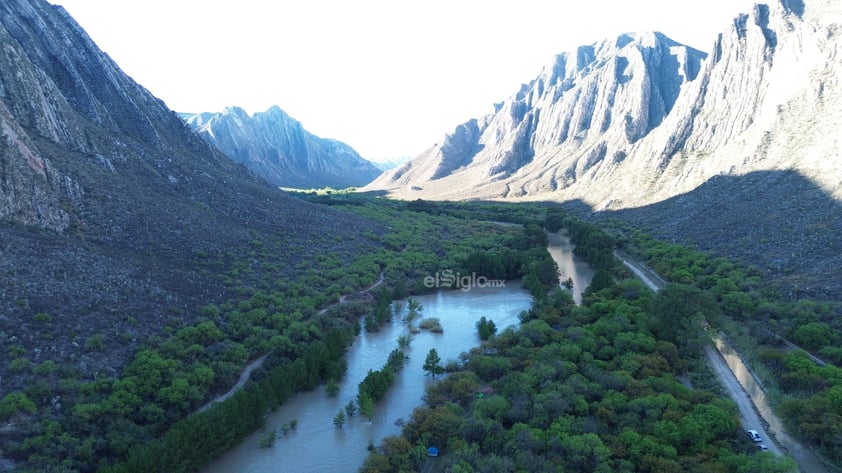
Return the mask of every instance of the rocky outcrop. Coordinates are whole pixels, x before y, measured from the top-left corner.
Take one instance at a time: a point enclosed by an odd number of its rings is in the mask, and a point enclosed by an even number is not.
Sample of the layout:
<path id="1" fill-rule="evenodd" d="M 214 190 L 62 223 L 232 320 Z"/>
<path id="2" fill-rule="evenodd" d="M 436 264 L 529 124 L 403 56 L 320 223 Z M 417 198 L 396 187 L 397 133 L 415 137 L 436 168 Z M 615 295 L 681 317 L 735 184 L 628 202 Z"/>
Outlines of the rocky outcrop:
<path id="1" fill-rule="evenodd" d="M 580 199 L 596 210 L 629 208 L 654 203 L 697 187 L 716 175 L 739 175 L 762 170 L 793 169 L 810 178 L 837 199 L 842 199 L 839 127 L 842 112 L 840 10 L 839 2 L 788 0 L 756 5 L 753 10 L 735 18 L 731 26 L 715 38 L 707 55 L 655 33 L 624 35 L 559 55 L 538 77 L 483 117 L 466 123 L 402 168 L 385 173 L 365 189 L 386 191 L 395 197 L 447 199 L 477 198 L 532 199 L 563 201 Z M 459 154 L 447 153 L 452 142 L 464 142 L 464 127 L 477 127 L 474 141 L 461 144 Z"/>
<path id="2" fill-rule="evenodd" d="M 364 159 L 349 146 L 339 141 L 317 137 L 304 129 L 300 122 L 292 118 L 276 105 L 265 112 L 254 113 L 251 117 L 241 108 L 231 106 L 220 113 L 182 114 L 186 122 L 208 141 L 236 161 L 241 163 L 271 183 L 282 187 L 305 188 L 336 187 L 340 188 L 365 185 L 380 174 L 381 170 L 372 163 Z"/>
<path id="3" fill-rule="evenodd" d="M 87 35 L 62 8 L 37 1 L 14 0 L 0 5 L 0 134 L 0 146 L 3 152 L 3 166 L 0 170 L 0 217 L 55 230 L 63 231 L 85 211 L 83 195 L 90 182 L 82 182 L 78 172 L 87 165 L 111 173 L 120 173 L 120 163 L 138 160 L 156 169 L 155 176 L 163 182 L 186 182 L 185 169 L 170 157 L 178 151 L 199 156 L 198 162 L 224 172 L 234 169 L 235 165 L 187 131 L 174 112 L 123 73 L 109 57 L 100 51 Z"/>
<path id="4" fill-rule="evenodd" d="M 3 160 L 0 169 L 0 219 L 15 220 L 25 224 L 62 231 L 69 225 L 70 215 L 62 206 L 62 201 L 67 200 L 78 205 L 84 190 L 69 176 L 60 174 L 48 159 L 43 157 L 25 130 L 19 126 L 3 103 L 0 101 L 0 154 Z"/>

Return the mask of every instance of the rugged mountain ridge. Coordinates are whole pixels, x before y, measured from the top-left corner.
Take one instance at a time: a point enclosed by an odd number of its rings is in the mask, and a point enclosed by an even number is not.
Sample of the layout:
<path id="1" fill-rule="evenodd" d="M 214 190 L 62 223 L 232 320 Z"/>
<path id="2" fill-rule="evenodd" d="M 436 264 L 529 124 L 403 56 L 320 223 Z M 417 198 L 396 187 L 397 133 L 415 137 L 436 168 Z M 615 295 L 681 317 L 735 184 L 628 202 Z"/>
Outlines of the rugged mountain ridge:
<path id="1" fill-rule="evenodd" d="M 271 183 L 282 187 L 305 188 L 362 186 L 369 183 L 380 174 L 381 170 L 372 163 L 364 159 L 351 147 L 340 141 L 318 137 L 305 130 L 301 123 L 291 117 L 278 107 L 274 106 L 264 112 L 258 112 L 250 116 L 240 107 L 229 107 L 219 113 L 182 114 L 183 119 L 206 140 Z"/>
<path id="2" fill-rule="evenodd" d="M 0 3 L 0 340 L 22 350 L 20 355 L 34 364 L 49 360 L 77 368 L 80 380 L 101 373 L 111 377 L 148 336 L 156 334 L 168 324 L 188 323 L 198 316 L 197 307 L 227 300 L 232 294 L 220 276 L 234 264 L 257 265 L 246 251 L 258 243 L 274 260 L 268 269 L 258 265 L 250 270 L 256 276 L 277 280 L 295 274 L 297 264 L 310 252 L 331 251 L 344 258 L 374 246 L 366 234 L 379 228 L 363 219 L 290 198 L 205 142 L 163 103 L 121 71 L 94 43 L 64 9 L 40 0 L 8 0 Z M 5 362 L 0 365 L 0 396 L 23 385 L 25 372 L 11 371 Z M 84 350 L 85 339 L 95 334 L 102 338 L 101 350 Z M 41 312 L 40 323 L 32 318 Z"/>
<path id="3" fill-rule="evenodd" d="M 605 160 L 620 162 L 629 154 L 629 148 L 660 124 L 671 110 L 682 88 L 698 75 L 705 54 L 675 42 L 659 33 L 627 34 L 560 54 L 533 80 L 508 100 L 495 105 L 492 112 L 477 120 L 470 120 L 445 137 L 442 143 L 433 147 L 408 164 L 391 173 L 382 176 L 368 187 L 387 189 L 404 197 L 407 185 L 423 196 L 459 197 L 445 192 L 469 192 L 474 197 L 519 197 L 556 191 L 574 185 L 580 177 Z M 539 175 L 527 185 L 519 185 L 523 177 Z M 456 190 L 447 181 L 460 180 L 463 191 Z"/>
<path id="4" fill-rule="evenodd" d="M 561 54 L 540 75 L 485 116 L 465 123 L 407 164 L 385 174 L 365 188 L 404 198 L 462 199 L 467 198 L 522 199 L 564 201 L 580 199 L 596 210 L 628 208 L 651 204 L 695 188 L 719 174 L 739 175 L 759 170 L 797 169 L 839 200 L 842 196 L 839 159 L 842 100 L 840 93 L 840 7 L 838 2 L 788 0 L 756 5 L 752 11 L 738 16 L 730 27 L 716 38 L 708 54 L 680 45 L 658 33 L 626 35 Z"/>
<path id="5" fill-rule="evenodd" d="M 404 199 L 499 199 L 549 201 L 564 204 L 592 218 L 619 217 L 658 236 L 763 267 L 792 297 L 809 296 L 837 299 L 842 291 L 837 275 L 842 259 L 837 243 L 842 237 L 838 215 L 842 194 L 842 15 L 842 2 L 826 0 L 784 0 L 755 5 L 751 11 L 737 16 L 713 41 L 707 54 L 682 46 L 657 33 L 626 35 L 561 54 L 535 79 L 483 117 L 466 122 L 409 163 L 384 174 L 366 188 Z"/>

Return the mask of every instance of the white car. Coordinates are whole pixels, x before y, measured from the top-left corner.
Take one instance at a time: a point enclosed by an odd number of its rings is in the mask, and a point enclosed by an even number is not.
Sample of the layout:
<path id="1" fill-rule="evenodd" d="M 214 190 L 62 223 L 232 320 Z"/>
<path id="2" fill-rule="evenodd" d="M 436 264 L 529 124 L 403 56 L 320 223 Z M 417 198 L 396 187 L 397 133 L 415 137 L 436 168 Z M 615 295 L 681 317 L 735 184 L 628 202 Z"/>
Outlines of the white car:
<path id="1" fill-rule="evenodd" d="M 756 430 L 747 430 L 747 432 L 752 441 L 757 442 L 761 442 L 762 440 L 761 436 L 759 434 Z"/>
<path id="2" fill-rule="evenodd" d="M 768 447 L 766 445 L 762 444 L 758 444 L 757 446 L 760 451 L 768 451 Z"/>

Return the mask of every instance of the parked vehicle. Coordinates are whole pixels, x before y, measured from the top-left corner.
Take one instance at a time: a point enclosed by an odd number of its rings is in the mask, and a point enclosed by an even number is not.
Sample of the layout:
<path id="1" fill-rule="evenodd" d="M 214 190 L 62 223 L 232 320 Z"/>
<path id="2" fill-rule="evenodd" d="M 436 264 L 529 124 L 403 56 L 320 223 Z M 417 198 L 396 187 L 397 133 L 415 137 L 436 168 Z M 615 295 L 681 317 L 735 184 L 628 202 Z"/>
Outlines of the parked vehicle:
<path id="1" fill-rule="evenodd" d="M 761 436 L 759 434 L 756 430 L 747 430 L 747 432 L 752 441 L 757 442 L 761 442 L 762 440 Z"/>

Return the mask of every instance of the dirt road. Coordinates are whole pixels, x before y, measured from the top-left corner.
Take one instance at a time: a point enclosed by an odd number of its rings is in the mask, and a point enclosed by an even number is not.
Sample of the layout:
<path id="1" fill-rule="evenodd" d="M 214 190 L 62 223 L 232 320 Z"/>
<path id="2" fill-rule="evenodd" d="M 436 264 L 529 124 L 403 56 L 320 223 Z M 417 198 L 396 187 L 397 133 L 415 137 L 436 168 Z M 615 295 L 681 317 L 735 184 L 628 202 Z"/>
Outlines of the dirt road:
<path id="1" fill-rule="evenodd" d="M 225 401 L 236 393 L 239 389 L 243 387 L 248 380 L 253 370 L 262 365 L 263 362 L 268 355 L 269 354 L 264 354 L 247 365 L 242 372 L 238 381 L 231 389 L 225 393 L 208 402 L 200 408 L 199 408 L 197 412 L 201 412 L 210 408 L 213 404 Z"/>
<path id="2" fill-rule="evenodd" d="M 739 410 L 742 424 L 745 430 L 752 429 L 757 431 L 763 440 L 759 443 L 765 446 L 771 451 L 778 455 L 784 454 L 766 430 L 765 423 L 758 414 L 752 401 L 744 390 L 720 353 L 713 347 L 709 345 L 704 347 L 707 356 L 711 365 L 721 382 L 737 405 Z"/>

